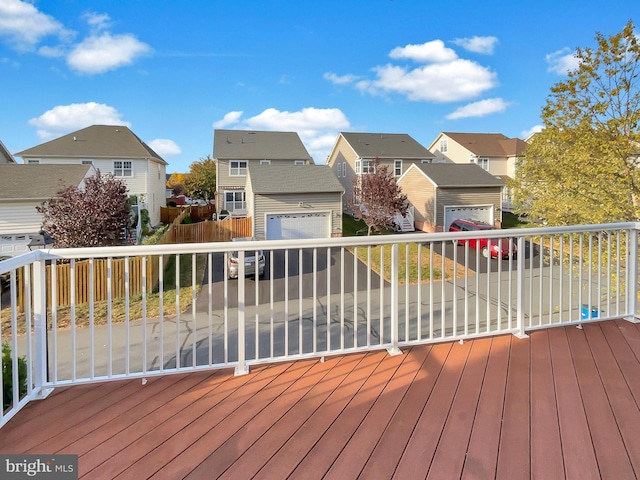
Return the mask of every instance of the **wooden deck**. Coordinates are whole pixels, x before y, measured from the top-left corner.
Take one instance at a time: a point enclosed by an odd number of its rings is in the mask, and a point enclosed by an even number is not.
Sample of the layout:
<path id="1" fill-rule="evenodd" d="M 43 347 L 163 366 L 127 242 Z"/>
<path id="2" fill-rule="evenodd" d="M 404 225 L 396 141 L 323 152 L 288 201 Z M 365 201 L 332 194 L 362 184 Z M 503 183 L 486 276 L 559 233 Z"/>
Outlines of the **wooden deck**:
<path id="1" fill-rule="evenodd" d="M 585 325 L 583 330 L 570 327 L 533 332 L 528 340 L 504 336 L 465 342 L 419 346 L 404 350 L 404 355 L 391 357 L 385 352 L 361 354 L 255 367 L 248 376 L 234 377 L 229 370 L 150 378 L 147 384 L 132 380 L 58 389 L 46 400 L 29 404 L 0 431 L 0 453 L 78 453 L 81 478 L 166 479 L 252 478 L 271 479 L 418 479 L 490 478 L 507 479 L 632 479 L 640 476 L 640 327 L 622 320 Z"/>

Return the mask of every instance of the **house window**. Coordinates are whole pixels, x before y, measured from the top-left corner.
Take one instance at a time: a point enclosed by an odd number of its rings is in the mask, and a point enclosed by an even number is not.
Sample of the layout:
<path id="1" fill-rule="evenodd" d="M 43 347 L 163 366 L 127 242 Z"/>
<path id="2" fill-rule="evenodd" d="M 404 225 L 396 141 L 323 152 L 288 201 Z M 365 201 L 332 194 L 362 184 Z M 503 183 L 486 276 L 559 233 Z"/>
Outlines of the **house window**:
<path id="1" fill-rule="evenodd" d="M 245 190 L 238 190 L 236 191 L 225 191 L 225 209 L 230 212 L 238 210 L 242 210 L 246 209 Z"/>
<path id="2" fill-rule="evenodd" d="M 428 164 L 432 163 L 431 159 L 422 159 L 421 162 L 423 164 Z"/>
<path id="3" fill-rule="evenodd" d="M 132 161 L 114 161 L 114 176 L 121 177 L 133 177 L 132 165 Z"/>
<path id="4" fill-rule="evenodd" d="M 342 164 L 342 177 L 345 178 L 346 178 L 347 168 L 347 164 L 348 163 L 344 162 Z"/>
<path id="5" fill-rule="evenodd" d="M 40 164 L 40 160 L 38 159 L 28 159 L 27 162 L 27 164 Z"/>
<path id="6" fill-rule="evenodd" d="M 402 175 L 402 160 L 395 160 L 394 163 L 394 174 L 397 178 L 398 177 Z"/>
<path id="7" fill-rule="evenodd" d="M 375 173 L 375 160 L 356 160 L 356 174 L 364 174 Z"/>
<path id="8" fill-rule="evenodd" d="M 269 165 L 271 164 L 271 160 L 260 160 L 260 165 Z"/>
<path id="9" fill-rule="evenodd" d="M 302 160 L 295 160 L 294 163 L 294 165 L 305 165 L 306 163 L 306 161 Z"/>
<path id="10" fill-rule="evenodd" d="M 82 162 L 80 162 L 84 165 L 92 165 L 93 163 L 93 161 L 91 160 L 82 160 Z"/>
<path id="11" fill-rule="evenodd" d="M 447 153 L 448 149 L 448 139 L 444 138 L 442 139 L 441 139 L 439 144 L 440 146 L 439 150 L 440 150 L 441 153 Z"/>
<path id="12" fill-rule="evenodd" d="M 230 161 L 229 166 L 229 176 L 246 176 L 247 166 L 248 162 L 245 160 L 239 160 L 235 161 Z"/>
<path id="13" fill-rule="evenodd" d="M 490 170 L 489 169 L 489 159 L 487 158 L 478 158 L 477 163 L 478 165 L 486 171 Z"/>
<path id="14" fill-rule="evenodd" d="M 338 178 L 341 178 L 342 174 L 342 164 L 340 163 L 337 164 L 337 169 L 336 173 Z"/>

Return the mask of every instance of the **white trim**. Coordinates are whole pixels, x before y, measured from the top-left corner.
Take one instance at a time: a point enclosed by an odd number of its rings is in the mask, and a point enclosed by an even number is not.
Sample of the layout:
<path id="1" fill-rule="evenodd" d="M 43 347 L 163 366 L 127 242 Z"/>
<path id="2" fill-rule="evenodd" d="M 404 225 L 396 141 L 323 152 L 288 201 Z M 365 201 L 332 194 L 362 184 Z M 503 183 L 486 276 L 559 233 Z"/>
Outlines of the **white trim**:
<path id="1" fill-rule="evenodd" d="M 248 160 L 229 160 L 229 176 L 232 177 L 247 177 L 248 163 L 249 165 Z M 240 173 L 232 173 L 232 164 L 234 163 L 238 163 L 238 166 L 234 169 L 239 172 L 244 169 L 245 173 L 244 174 Z M 241 167 L 240 164 L 242 162 L 246 165 L 243 167 Z"/>
<path id="2" fill-rule="evenodd" d="M 394 162 L 394 177 L 398 177 L 402 176 L 403 170 L 403 160 L 401 159 L 395 159 Z M 399 175 L 396 171 L 398 167 L 398 163 L 399 162 L 400 173 Z"/>

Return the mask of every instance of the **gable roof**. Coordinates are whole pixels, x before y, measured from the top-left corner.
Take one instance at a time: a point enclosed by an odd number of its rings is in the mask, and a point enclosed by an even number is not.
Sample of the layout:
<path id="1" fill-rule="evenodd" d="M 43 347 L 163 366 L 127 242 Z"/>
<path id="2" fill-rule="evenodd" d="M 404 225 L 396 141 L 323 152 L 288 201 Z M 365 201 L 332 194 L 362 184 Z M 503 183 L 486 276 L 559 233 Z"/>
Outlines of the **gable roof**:
<path id="1" fill-rule="evenodd" d="M 69 186 L 79 186 L 83 180 L 93 169 L 93 165 L 72 164 L 74 165 L 52 164 L 33 165 L 25 164 L 0 164 L 0 200 L 23 200 L 28 199 L 43 200 L 53 197 L 62 189 Z"/>
<path id="2" fill-rule="evenodd" d="M 166 161 L 159 156 L 156 152 L 138 137 L 126 126 L 100 125 L 94 125 L 88 127 L 17 153 L 16 155 L 22 157 L 32 157 L 97 158 L 101 157 L 114 158 L 152 158 L 163 164 L 167 165 Z"/>
<path id="3" fill-rule="evenodd" d="M 442 134 L 450 138 L 476 155 L 483 156 L 521 156 L 528 144 L 519 138 L 511 138 L 499 133 L 469 133 L 447 132 L 442 132 Z"/>
<path id="4" fill-rule="evenodd" d="M 0 164 L 6 163 L 10 163 L 15 164 L 16 162 L 14 158 L 2 142 L 1 140 L 0 143 Z"/>
<path id="5" fill-rule="evenodd" d="M 243 159 L 247 160 L 258 159 L 293 159 L 313 161 L 296 132 L 257 131 L 241 130 L 214 130 L 214 145 L 213 156 L 217 159 Z"/>
<path id="6" fill-rule="evenodd" d="M 362 158 L 405 158 L 427 159 L 434 158 L 434 155 L 427 149 L 407 134 L 369 133 L 341 132 L 340 134 L 348 143 L 356 154 Z"/>
<path id="7" fill-rule="evenodd" d="M 495 187 L 500 187 L 504 186 L 504 182 L 475 164 L 435 163 L 429 164 L 415 164 L 411 165 L 398 181 L 399 182 L 414 168 L 419 170 L 437 186 L 443 188 Z"/>
<path id="8" fill-rule="evenodd" d="M 261 194 L 290 193 L 341 193 L 345 190 L 329 166 L 321 165 L 300 165 L 296 166 L 276 165 L 249 165 L 248 174 L 251 184 L 251 188 L 254 193 Z"/>

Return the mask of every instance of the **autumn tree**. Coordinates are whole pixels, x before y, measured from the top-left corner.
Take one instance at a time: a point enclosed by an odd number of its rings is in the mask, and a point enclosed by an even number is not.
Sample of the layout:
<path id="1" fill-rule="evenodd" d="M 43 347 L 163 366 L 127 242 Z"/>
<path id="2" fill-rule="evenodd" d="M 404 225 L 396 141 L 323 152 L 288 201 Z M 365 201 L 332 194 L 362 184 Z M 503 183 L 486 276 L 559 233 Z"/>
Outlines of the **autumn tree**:
<path id="1" fill-rule="evenodd" d="M 543 218 L 551 225 L 602 223 L 618 221 L 638 221 L 640 217 L 640 52 L 639 39 L 634 32 L 634 25 L 630 20 L 621 32 L 609 37 L 596 33 L 596 48 L 577 48 L 575 55 L 580 65 L 568 74 L 567 79 L 554 85 L 542 111 L 544 130 L 536 135 L 517 168 L 514 183 L 514 199 L 520 211 L 534 218 Z"/>
<path id="2" fill-rule="evenodd" d="M 353 183 L 354 201 L 349 202 L 355 217 L 364 221 L 368 228 L 368 236 L 374 230 L 380 232 L 384 229 L 388 229 L 394 227 L 394 216 L 399 213 L 404 216 L 408 208 L 407 196 L 403 194 L 394 177 L 386 165 L 382 165 L 377 158 L 367 167 L 368 171 L 357 176 Z"/>
<path id="3" fill-rule="evenodd" d="M 194 162 L 190 166 L 190 170 L 184 180 L 184 186 L 188 196 L 192 198 L 201 199 L 210 202 L 215 198 L 216 184 L 216 162 L 208 155 L 206 157 Z"/>
<path id="4" fill-rule="evenodd" d="M 124 238 L 129 218 L 129 211 L 127 187 L 123 181 L 114 177 L 110 174 L 102 175 L 99 171 L 92 176 L 85 179 L 83 188 L 69 187 L 62 189 L 55 197 L 45 200 L 41 206 L 36 207 L 37 211 L 43 215 L 43 229 L 55 239 L 55 247 L 90 247 L 116 245 L 124 244 Z"/>
<path id="5" fill-rule="evenodd" d="M 186 174 L 180 173 L 172 173 L 169 178 L 167 182 L 167 187 L 171 189 L 174 196 L 185 195 L 185 190 L 184 185 Z"/>

